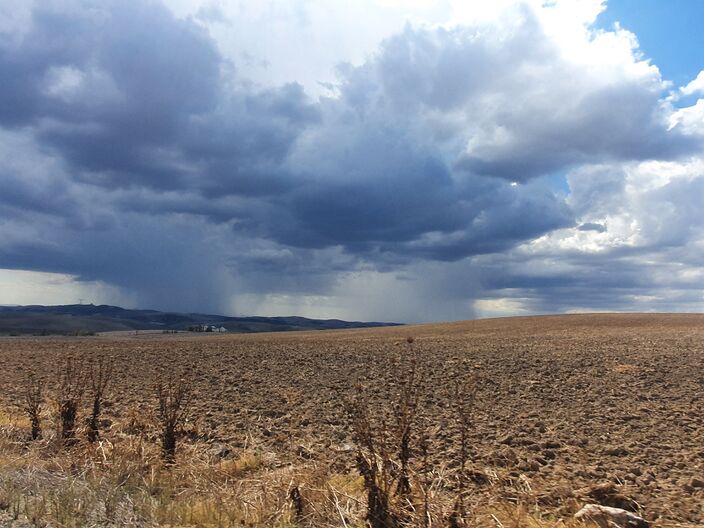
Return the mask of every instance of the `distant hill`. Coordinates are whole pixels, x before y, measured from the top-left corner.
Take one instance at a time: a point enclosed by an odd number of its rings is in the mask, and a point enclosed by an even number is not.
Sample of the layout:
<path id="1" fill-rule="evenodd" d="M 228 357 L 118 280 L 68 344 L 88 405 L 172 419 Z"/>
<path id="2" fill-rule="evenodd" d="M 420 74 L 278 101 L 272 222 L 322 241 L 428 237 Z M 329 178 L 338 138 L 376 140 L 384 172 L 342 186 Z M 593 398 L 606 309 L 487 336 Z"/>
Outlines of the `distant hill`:
<path id="1" fill-rule="evenodd" d="M 208 326 L 223 327 L 229 331 L 238 333 L 306 330 L 323 330 L 394 326 L 398 323 L 360 322 L 351 322 L 334 319 L 322 320 L 294 316 L 286 317 L 231 317 L 209 314 L 164 312 L 153 310 L 133 310 L 107 305 L 79 304 L 73 305 L 43 306 L 39 305 L 25 306 L 0 306 L 0 334 L 76 334 L 114 331 L 137 330 L 183 330 L 203 325 Z"/>

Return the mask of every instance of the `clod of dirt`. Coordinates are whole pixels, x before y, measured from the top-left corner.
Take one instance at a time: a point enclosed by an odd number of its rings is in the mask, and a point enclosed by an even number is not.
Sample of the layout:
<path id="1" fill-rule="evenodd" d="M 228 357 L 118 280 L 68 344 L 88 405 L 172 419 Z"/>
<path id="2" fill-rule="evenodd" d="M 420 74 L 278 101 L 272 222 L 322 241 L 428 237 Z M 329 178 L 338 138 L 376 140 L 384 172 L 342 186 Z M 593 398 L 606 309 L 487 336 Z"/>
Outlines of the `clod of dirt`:
<path id="1" fill-rule="evenodd" d="M 491 454 L 489 458 L 492 463 L 497 466 L 502 467 L 512 467 L 517 465 L 519 461 L 518 457 L 516 453 L 512 448 L 508 447 L 504 447 L 500 449 L 495 451 Z"/>
<path id="2" fill-rule="evenodd" d="M 490 479 L 484 472 L 476 470 L 466 470 L 466 476 L 469 480 L 471 482 L 478 485 L 486 485 L 490 483 Z"/>
<path id="3" fill-rule="evenodd" d="M 614 447 L 610 447 L 604 450 L 604 454 L 611 456 L 625 456 L 629 453 L 628 452 L 624 447 L 620 446 L 616 446 Z"/>
<path id="4" fill-rule="evenodd" d="M 536 472 L 540 470 L 541 466 L 542 465 L 535 460 L 531 460 L 533 461 L 526 461 L 520 465 L 519 464 L 519 469 L 523 471 L 528 473 L 532 472 Z"/>
<path id="5" fill-rule="evenodd" d="M 562 447 L 562 444 L 557 441 L 551 440 L 543 443 L 543 447 L 546 449 L 558 449 Z"/>
<path id="6" fill-rule="evenodd" d="M 689 482 L 689 485 L 693 488 L 704 488 L 704 480 L 701 479 L 696 477 L 692 477 Z"/>
<path id="7" fill-rule="evenodd" d="M 507 445 L 511 446 L 514 441 L 514 437 L 513 436 L 509 434 L 498 439 L 498 443 L 501 444 Z"/>
<path id="8" fill-rule="evenodd" d="M 696 477 L 692 477 L 684 486 L 685 492 L 692 493 L 696 489 L 704 488 L 704 480 Z"/>

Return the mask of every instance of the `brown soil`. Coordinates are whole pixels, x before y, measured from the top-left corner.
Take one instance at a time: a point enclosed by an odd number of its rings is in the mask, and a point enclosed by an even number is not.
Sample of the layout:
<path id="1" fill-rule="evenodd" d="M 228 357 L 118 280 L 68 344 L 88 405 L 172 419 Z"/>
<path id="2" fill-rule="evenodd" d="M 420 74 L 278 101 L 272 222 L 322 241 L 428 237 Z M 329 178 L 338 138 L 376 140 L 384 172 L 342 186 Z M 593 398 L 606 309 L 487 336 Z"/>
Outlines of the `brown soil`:
<path id="1" fill-rule="evenodd" d="M 241 335 L 159 335 L 76 338 L 0 338 L 0 395 L 5 406 L 18 406 L 22 384 L 31 368 L 49 380 L 59 355 L 114 356 L 115 364 L 113 391 L 104 415 L 113 421 L 150 417 L 155 405 L 154 383 L 161 371 L 171 371 L 191 381 L 195 394 L 190 431 L 195 437 L 236 449 L 250 442 L 276 452 L 283 465 L 300 458 L 319 460 L 339 472 L 354 468 L 349 422 L 343 407 L 359 380 L 366 386 L 373 406 L 383 409 L 392 398 L 410 334 L 422 359 L 426 391 L 422 405 L 431 429 L 431 451 L 435 464 L 450 471 L 457 465 L 457 425 L 450 403 L 455 379 L 477 386 L 470 438 L 475 500 L 495 499 L 530 502 L 562 518 L 572 515 L 583 503 L 592 502 L 637 509 L 660 524 L 704 522 L 704 393 L 704 314 L 583 315 L 517 318 L 347 331 Z"/>

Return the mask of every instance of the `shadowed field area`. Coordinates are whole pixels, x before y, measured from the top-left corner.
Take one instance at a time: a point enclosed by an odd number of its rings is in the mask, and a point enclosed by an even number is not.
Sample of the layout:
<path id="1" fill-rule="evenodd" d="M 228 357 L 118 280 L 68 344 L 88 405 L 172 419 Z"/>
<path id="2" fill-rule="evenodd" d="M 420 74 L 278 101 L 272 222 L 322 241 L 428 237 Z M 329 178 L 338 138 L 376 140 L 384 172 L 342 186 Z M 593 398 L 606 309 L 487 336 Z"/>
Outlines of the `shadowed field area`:
<path id="1" fill-rule="evenodd" d="M 242 521 L 257 526 L 363 526 L 367 496 L 356 464 L 357 446 L 349 402 L 365 405 L 375 425 L 394 424 L 395 407 L 412 358 L 419 375 L 417 420 L 413 430 L 411 470 L 413 482 L 428 483 L 431 526 L 443 526 L 457 499 L 462 429 L 457 418 L 458 386 L 469 411 L 464 501 L 467 526 L 550 526 L 570 517 L 587 502 L 634 509 L 657 526 L 696 526 L 704 523 L 704 372 L 704 315 L 610 315 L 605 314 L 517 318 L 345 331 L 247 335 L 183 336 L 156 335 L 71 338 L 0 338 L 2 416 L 0 502 L 7 522 L 57 525 L 237 525 Z M 111 358 L 113 368 L 101 418 L 101 442 L 88 443 L 84 429 L 91 402 L 84 398 L 79 409 L 78 443 L 69 447 L 57 446 L 53 396 L 62 363 L 68 356 L 85 365 L 96 358 Z M 166 378 L 185 380 L 191 392 L 187 420 L 181 427 L 175 467 L 161 464 L 155 383 Z M 44 439 L 30 442 L 23 397 L 30 371 L 46 382 L 43 411 Z M 417 442 L 426 438 L 425 461 Z"/>

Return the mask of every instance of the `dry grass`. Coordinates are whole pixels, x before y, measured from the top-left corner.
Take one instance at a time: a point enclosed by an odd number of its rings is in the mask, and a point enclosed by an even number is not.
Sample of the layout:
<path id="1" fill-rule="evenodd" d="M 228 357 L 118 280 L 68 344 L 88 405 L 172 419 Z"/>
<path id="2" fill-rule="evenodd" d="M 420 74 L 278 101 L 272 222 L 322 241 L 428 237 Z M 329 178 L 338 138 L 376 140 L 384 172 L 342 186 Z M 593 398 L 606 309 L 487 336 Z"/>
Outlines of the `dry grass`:
<path id="1" fill-rule="evenodd" d="M 182 526 L 239 526 L 243 524 L 255 526 L 286 526 L 290 524 L 291 511 L 286 492 L 292 480 L 302 479 L 309 469 L 301 468 L 303 473 L 275 468 L 273 455 L 248 450 L 234 455 L 230 460 L 214 461 L 211 454 L 212 446 L 206 443 L 183 442 L 181 457 L 183 461 L 175 466 L 168 466 L 162 459 L 160 446 L 147 436 L 130 434 L 118 428 L 95 443 L 82 442 L 69 450 L 57 448 L 55 436 L 34 442 L 25 441 L 30 431 L 13 419 L 8 419 L 1 425 L 0 452 L 1 467 L 0 504 L 10 518 L 25 521 L 37 526 Z"/>
<path id="2" fill-rule="evenodd" d="M 6 408 L 0 414 L 0 520 L 12 525 L 77 527 L 94 526 L 310 527 L 363 527 L 368 513 L 368 487 L 363 476 L 353 472 L 335 473 L 325 464 L 309 461 L 283 465 L 275 453 L 248 446 L 237 452 L 222 449 L 210 442 L 183 440 L 178 464 L 165 460 L 159 438 L 160 422 L 149 415 L 127 416 L 123 423 L 117 423 L 97 441 L 89 441 L 90 423 L 75 431 L 77 440 L 69 449 L 65 449 L 60 429 L 38 440 L 31 441 L 31 420 Z M 524 526 L 545 527 L 570 525 L 542 520 L 510 505 L 498 505 L 473 513 L 472 526 L 513 527 Z M 446 526 L 441 520 L 451 505 L 438 491 L 447 479 L 438 472 L 428 489 L 436 514 L 428 516 L 429 523 L 421 522 L 418 516 L 407 515 L 392 526 Z M 409 417 L 399 416 L 396 440 L 401 440 L 400 449 L 410 449 L 404 439 Z M 407 461 L 406 469 L 397 476 L 408 475 L 411 483 L 420 482 Z M 400 494 L 407 501 L 413 487 Z M 410 392 L 401 396 L 407 403 Z M 385 528 L 393 525 L 375 524 Z M 57 417 L 44 416 L 48 421 Z"/>

